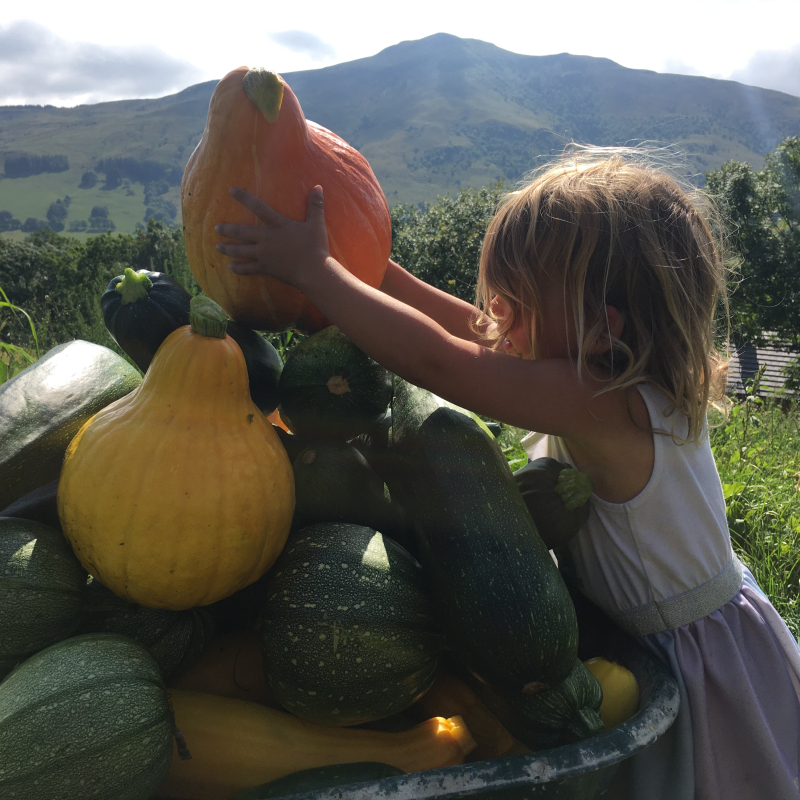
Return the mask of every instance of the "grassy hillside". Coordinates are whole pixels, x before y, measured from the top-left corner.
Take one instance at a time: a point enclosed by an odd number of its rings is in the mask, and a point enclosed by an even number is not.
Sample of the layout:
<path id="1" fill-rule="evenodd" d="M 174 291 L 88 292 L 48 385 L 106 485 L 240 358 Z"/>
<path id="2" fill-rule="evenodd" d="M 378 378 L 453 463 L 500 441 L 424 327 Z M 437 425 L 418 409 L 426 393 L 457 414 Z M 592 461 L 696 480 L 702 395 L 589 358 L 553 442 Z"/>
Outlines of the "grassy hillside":
<path id="1" fill-rule="evenodd" d="M 283 75 L 302 103 L 306 116 L 334 131 L 365 153 L 391 203 L 428 201 L 467 186 L 485 186 L 500 180 L 512 182 L 571 140 L 609 145 L 646 141 L 673 144 L 685 151 L 689 167 L 699 178 L 732 158 L 761 167 L 762 157 L 786 136 L 800 134 L 800 98 L 732 82 L 627 69 L 609 60 L 564 54 L 539 57 L 517 55 L 483 42 L 439 34 L 421 40 L 403 42 L 368 58 L 321 69 Z M 71 200 L 65 225 L 89 218 L 93 206 L 105 206 L 118 231 L 129 232 L 146 219 L 145 181 L 134 178 L 111 190 L 104 189 L 103 159 L 126 158 L 160 163 L 180 173 L 202 133 L 209 100 L 215 84 L 212 80 L 162 99 L 125 101 L 66 109 L 50 107 L 0 107 L 0 159 L 20 154 L 66 155 L 69 171 L 0 180 L 0 208 L 23 222 L 29 217 L 45 220 L 49 204 L 68 195 Z M 85 171 L 98 170 L 99 183 L 91 189 L 78 189 Z M 173 181 L 161 198 L 179 209 L 178 188 Z M 19 231 L 4 236 L 23 238 Z"/>

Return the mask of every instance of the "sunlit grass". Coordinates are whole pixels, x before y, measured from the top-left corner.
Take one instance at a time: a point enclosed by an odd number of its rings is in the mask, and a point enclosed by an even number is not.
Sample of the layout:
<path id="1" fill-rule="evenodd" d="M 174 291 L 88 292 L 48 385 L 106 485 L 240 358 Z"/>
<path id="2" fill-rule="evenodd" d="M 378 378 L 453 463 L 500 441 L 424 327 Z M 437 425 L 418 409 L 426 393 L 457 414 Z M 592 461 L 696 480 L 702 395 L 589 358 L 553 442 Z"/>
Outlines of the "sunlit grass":
<path id="1" fill-rule="evenodd" d="M 32 340 L 34 344 L 35 354 L 13 344 L 0 340 L 0 385 L 10 378 L 15 374 L 37 360 L 39 356 L 39 343 L 35 325 L 29 314 L 21 308 L 11 303 L 4 290 L 0 286 L 0 312 L 0 332 L 2 332 L 6 315 L 13 314 L 20 314 L 26 318 L 30 328 Z"/>
<path id="2" fill-rule="evenodd" d="M 728 521 L 734 548 L 787 623 L 796 637 L 800 632 L 800 608 L 797 603 L 800 585 L 800 412 L 795 404 L 786 408 L 776 400 L 765 401 L 751 394 L 743 401 L 734 405 L 727 420 L 711 430 L 711 442 L 725 493 Z"/>

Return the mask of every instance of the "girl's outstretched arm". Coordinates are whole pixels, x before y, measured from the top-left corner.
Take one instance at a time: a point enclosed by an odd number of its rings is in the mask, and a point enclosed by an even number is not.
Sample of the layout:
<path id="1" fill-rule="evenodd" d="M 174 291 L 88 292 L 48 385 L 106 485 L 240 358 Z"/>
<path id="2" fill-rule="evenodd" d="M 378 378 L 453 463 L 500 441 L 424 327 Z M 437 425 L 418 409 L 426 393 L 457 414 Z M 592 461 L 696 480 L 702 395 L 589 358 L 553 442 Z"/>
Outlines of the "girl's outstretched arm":
<path id="1" fill-rule="evenodd" d="M 476 334 L 469 322 L 477 320 L 477 311 L 473 305 L 438 289 L 417 278 L 390 259 L 380 289 L 392 297 L 420 311 L 435 321 L 450 333 L 460 338 L 487 346 L 489 342 Z"/>
<path id="2" fill-rule="evenodd" d="M 409 380 L 439 393 L 447 392 L 444 382 L 435 376 L 442 376 L 441 362 L 456 341 L 482 350 L 478 345 L 463 340 L 423 312 L 383 291 L 369 286 L 351 274 L 329 254 L 321 187 L 315 187 L 309 194 L 308 216 L 305 222 L 296 222 L 280 215 L 262 201 L 238 187 L 231 189 L 231 195 L 265 223 L 259 226 L 220 223 L 215 229 L 220 235 L 239 241 L 218 243 L 217 250 L 236 259 L 228 265 L 232 271 L 239 275 L 267 274 L 299 289 L 360 348 L 388 369 Z M 431 301 L 429 292 L 400 267 L 390 273 L 389 288 L 399 294 L 428 307 L 437 305 L 436 299 Z M 450 307 L 448 315 L 453 326 L 465 332 L 469 329 L 465 319 L 458 325 L 452 322 L 457 315 Z M 458 306 L 474 311 L 468 304 L 457 301 Z M 448 308 L 443 302 L 438 306 Z"/>
<path id="3" fill-rule="evenodd" d="M 631 426 L 626 400 L 619 392 L 598 393 L 604 384 L 588 375 L 579 380 L 575 364 L 561 357 L 532 362 L 515 358 L 456 336 L 426 314 L 353 276 L 329 254 L 322 190 L 316 186 L 309 195 L 308 218 L 302 223 L 285 218 L 257 198 L 240 189 L 232 189 L 230 194 L 264 222 L 260 227 L 222 223 L 215 228 L 221 236 L 239 241 L 218 243 L 218 251 L 234 259 L 228 267 L 239 275 L 266 274 L 298 288 L 365 353 L 399 376 L 471 410 L 518 427 L 559 435 L 590 451 L 616 447 L 622 430 Z"/>

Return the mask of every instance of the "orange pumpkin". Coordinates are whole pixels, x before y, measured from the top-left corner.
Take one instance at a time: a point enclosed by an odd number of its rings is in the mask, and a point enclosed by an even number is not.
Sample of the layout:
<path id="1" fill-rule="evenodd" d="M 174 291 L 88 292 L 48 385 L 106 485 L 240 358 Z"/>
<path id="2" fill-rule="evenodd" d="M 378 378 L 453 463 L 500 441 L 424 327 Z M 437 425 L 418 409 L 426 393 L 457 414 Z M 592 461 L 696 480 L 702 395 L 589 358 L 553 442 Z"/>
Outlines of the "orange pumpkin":
<path id="1" fill-rule="evenodd" d="M 332 132 L 306 119 L 295 95 L 279 75 L 265 70 L 241 67 L 224 76 L 213 92 L 203 137 L 186 165 L 181 189 L 183 222 L 188 259 L 193 273 L 204 292 L 218 302 L 236 320 L 256 330 L 276 331 L 292 328 L 311 334 L 330 323 L 299 290 L 268 276 L 237 276 L 227 268 L 228 259 L 214 249 L 220 238 L 213 229 L 218 222 L 261 224 L 257 218 L 229 196 L 229 187 L 238 186 L 259 197 L 283 215 L 298 221 L 306 219 L 308 191 L 318 184 L 324 188 L 330 252 L 346 269 L 371 286 L 380 286 L 391 248 L 391 221 L 387 201 L 365 157 Z"/>

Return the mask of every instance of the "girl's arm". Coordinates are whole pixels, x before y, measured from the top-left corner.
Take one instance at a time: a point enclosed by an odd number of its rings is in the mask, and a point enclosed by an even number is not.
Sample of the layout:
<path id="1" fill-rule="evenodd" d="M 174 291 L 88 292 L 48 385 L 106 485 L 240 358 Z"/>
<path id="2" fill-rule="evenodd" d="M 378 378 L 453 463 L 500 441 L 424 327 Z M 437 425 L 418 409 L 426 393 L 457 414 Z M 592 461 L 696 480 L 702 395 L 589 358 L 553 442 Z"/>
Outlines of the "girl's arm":
<path id="1" fill-rule="evenodd" d="M 475 334 L 469 323 L 477 319 L 477 311 L 473 305 L 438 289 L 417 278 L 390 259 L 380 290 L 405 304 L 411 306 L 437 322 L 440 326 L 453 335 L 469 341 L 474 341 L 486 347 L 490 342 Z"/>
<path id="2" fill-rule="evenodd" d="M 586 374 L 581 381 L 574 363 L 567 359 L 521 360 L 459 337 L 430 317 L 385 292 L 366 285 L 329 255 L 321 187 L 314 187 L 309 196 L 309 212 L 306 222 L 290 221 L 244 190 L 232 189 L 230 194 L 266 223 L 261 226 L 219 224 L 216 229 L 219 234 L 239 241 L 218 243 L 217 250 L 235 259 L 228 267 L 239 275 L 268 274 L 299 289 L 363 351 L 393 373 L 450 401 L 484 415 L 521 428 L 562 436 L 587 454 L 617 448 L 622 431 L 631 428 L 626 399 L 618 392 L 597 394 L 603 384 Z"/>

